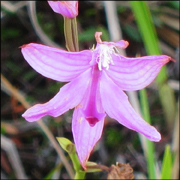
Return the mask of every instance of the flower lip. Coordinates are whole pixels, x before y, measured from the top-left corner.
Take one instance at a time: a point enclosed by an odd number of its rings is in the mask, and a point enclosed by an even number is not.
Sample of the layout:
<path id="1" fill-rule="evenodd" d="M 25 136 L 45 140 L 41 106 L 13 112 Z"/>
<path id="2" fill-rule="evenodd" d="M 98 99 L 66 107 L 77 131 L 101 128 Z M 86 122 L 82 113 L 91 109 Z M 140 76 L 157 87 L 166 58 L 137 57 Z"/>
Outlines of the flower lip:
<path id="1" fill-rule="evenodd" d="M 88 121 L 90 126 L 93 127 L 99 120 L 95 117 L 86 117 L 85 119 Z"/>

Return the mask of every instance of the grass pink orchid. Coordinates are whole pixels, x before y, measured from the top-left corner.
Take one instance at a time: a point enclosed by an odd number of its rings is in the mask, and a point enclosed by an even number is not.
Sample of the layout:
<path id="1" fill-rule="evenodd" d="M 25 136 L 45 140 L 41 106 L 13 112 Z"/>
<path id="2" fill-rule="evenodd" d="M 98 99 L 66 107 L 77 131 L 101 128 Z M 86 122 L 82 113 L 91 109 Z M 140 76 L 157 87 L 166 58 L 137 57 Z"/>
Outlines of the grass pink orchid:
<path id="1" fill-rule="evenodd" d="M 75 18 L 78 14 L 78 1 L 48 1 L 48 3 L 53 10 L 53 11 L 62 15 L 65 17 L 70 18 Z"/>
<path id="2" fill-rule="evenodd" d="M 122 90 L 128 91 L 139 90 L 149 85 L 155 78 L 163 65 L 171 60 L 170 56 L 162 55 L 156 55 L 133 58 L 128 58 L 117 53 L 117 48 L 126 48 L 130 44 L 126 41 L 122 40 L 115 43 L 111 42 L 102 41 L 100 37 L 102 33 L 97 31 L 95 34 L 97 45 L 95 49 L 72 52 L 39 44 L 33 43 L 22 46 L 22 53 L 27 62 L 39 73 L 48 78 L 58 81 L 70 83 L 63 86 L 57 94 L 49 101 L 43 104 L 37 104 L 30 108 L 22 115 L 27 121 L 31 122 L 36 121 L 46 115 L 49 115 L 55 117 L 59 116 L 70 109 L 75 108 L 72 120 L 72 130 L 76 148 L 82 166 L 86 169 L 86 163 L 93 148 L 101 136 L 104 124 L 104 120 L 107 115 L 116 120 L 121 124 L 128 128 L 141 133 L 149 139 L 149 140 L 158 142 L 161 138 L 160 133 L 152 126 L 142 119 L 142 117 L 135 112 L 128 100 L 127 96 Z"/>

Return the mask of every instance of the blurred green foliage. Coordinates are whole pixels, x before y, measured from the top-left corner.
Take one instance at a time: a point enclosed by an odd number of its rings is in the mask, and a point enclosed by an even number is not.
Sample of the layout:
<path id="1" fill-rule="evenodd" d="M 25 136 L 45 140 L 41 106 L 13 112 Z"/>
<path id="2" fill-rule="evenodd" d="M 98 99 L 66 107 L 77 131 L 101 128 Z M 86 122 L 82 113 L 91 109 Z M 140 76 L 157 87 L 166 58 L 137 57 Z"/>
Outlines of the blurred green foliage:
<path id="1" fill-rule="evenodd" d="M 120 129 L 112 128 L 108 128 L 106 131 L 106 143 L 107 147 L 110 147 L 108 148 L 113 149 L 114 147 L 118 147 L 121 143 L 123 139 L 123 136 L 119 130 Z"/>
<path id="2" fill-rule="evenodd" d="M 165 150 L 165 151 L 162 163 L 161 175 L 161 179 L 171 179 L 172 177 L 172 158 L 170 149 L 170 145 L 166 145 Z"/>
<path id="3" fill-rule="evenodd" d="M 130 38 L 137 42 L 142 42 L 142 38 L 139 32 L 136 27 L 133 27 L 133 26 L 129 24 L 125 24 L 123 27 L 123 29 L 127 34 L 129 37 Z"/>
<path id="4" fill-rule="evenodd" d="M 177 9 L 179 9 L 179 1 L 168 1 L 168 5 L 170 5 L 170 7 Z"/>
<path id="5" fill-rule="evenodd" d="M 91 42 L 95 41 L 94 35 L 96 31 L 100 31 L 102 32 L 102 36 L 101 37 L 104 41 L 108 41 L 109 39 L 109 37 L 107 29 L 103 26 L 101 25 L 102 26 L 94 27 L 93 26 L 88 28 L 89 29 L 84 29 L 84 30 L 83 32 L 79 34 L 79 42 L 82 42 L 93 41 Z"/>
<path id="6" fill-rule="evenodd" d="M 8 40 L 19 37 L 21 33 L 21 30 L 17 28 L 13 27 L 15 28 L 11 28 L 1 27 L 1 40 L 2 42 Z"/>

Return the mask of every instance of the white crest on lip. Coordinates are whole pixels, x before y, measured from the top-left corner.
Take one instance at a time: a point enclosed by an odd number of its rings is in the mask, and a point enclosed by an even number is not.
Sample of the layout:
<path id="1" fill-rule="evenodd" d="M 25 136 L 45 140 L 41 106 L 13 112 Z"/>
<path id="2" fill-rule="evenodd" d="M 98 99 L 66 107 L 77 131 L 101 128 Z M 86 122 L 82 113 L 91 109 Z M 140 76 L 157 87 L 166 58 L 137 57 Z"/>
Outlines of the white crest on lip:
<path id="1" fill-rule="evenodd" d="M 109 68 L 109 64 L 110 64 L 114 65 L 112 57 L 112 53 L 113 54 L 117 55 L 115 51 L 115 49 L 118 51 L 115 46 L 111 45 L 104 44 L 100 44 L 97 50 L 99 51 L 98 54 L 96 61 L 98 64 L 99 71 L 100 70 L 102 70 L 102 67 L 106 68 L 107 71 Z"/>

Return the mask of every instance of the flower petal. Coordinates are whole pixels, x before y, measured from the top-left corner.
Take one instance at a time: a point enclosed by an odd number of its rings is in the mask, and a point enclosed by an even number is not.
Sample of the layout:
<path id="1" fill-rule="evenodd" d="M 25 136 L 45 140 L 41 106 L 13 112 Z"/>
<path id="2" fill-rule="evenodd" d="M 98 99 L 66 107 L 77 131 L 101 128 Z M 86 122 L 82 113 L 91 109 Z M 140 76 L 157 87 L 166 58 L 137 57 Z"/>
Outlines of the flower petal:
<path id="1" fill-rule="evenodd" d="M 54 117 L 56 117 L 73 108 L 79 104 L 83 97 L 90 82 L 91 74 L 91 69 L 89 69 L 83 73 L 75 79 L 69 83 L 63 86 L 57 94 L 48 102 L 44 104 L 37 104 L 30 108 L 22 115 L 27 121 L 32 122 L 37 120 L 41 118 L 46 115 L 50 115 Z"/>
<path id="2" fill-rule="evenodd" d="M 73 18 L 77 16 L 78 14 L 78 1 L 48 1 L 48 2 L 50 6 L 53 10 L 54 12 L 59 13 L 68 18 Z"/>
<path id="3" fill-rule="evenodd" d="M 129 44 L 129 42 L 124 40 L 121 40 L 115 43 L 117 47 L 122 48 L 127 48 L 127 47 Z"/>
<path id="4" fill-rule="evenodd" d="M 155 78 L 159 72 L 162 66 L 171 60 L 172 59 L 168 56 L 164 55 L 157 55 L 147 56 L 135 58 L 128 58 L 118 54 L 113 54 L 112 57 L 114 64 L 115 65 L 110 65 L 109 69 L 106 72 L 109 77 L 111 77 L 114 82 L 123 90 L 129 91 L 138 90 L 143 88 L 150 84 Z"/>
<path id="5" fill-rule="evenodd" d="M 117 42 L 116 43 L 112 42 L 107 43 L 107 44 L 115 46 L 121 48 L 125 49 L 125 47 L 126 49 L 129 44 L 129 42 L 124 40 L 121 40 Z M 103 43 L 104 43 L 104 42 L 103 41 Z"/>
<path id="6" fill-rule="evenodd" d="M 130 104 L 126 95 L 106 74 L 106 72 L 103 72 L 101 77 L 100 86 L 100 90 L 102 102 L 103 107 L 108 115 L 112 118 L 116 119 L 119 123 L 125 126 L 130 129 L 134 130 L 141 133 L 146 136 L 149 140 L 154 141 L 160 141 L 161 137 L 160 133 L 152 126 L 150 125 L 139 116 L 134 110 Z"/>
<path id="7" fill-rule="evenodd" d="M 29 43 L 31 44 L 24 45 L 20 48 L 22 48 L 22 53 L 27 62 L 39 73 L 46 77 L 50 78 L 54 80 L 65 82 L 70 81 L 75 78 L 83 72 L 90 67 L 89 63 L 92 57 L 92 54 L 90 50 L 86 50 L 78 52 L 70 52 L 60 49 L 34 43 Z"/>
<path id="8" fill-rule="evenodd" d="M 102 44 L 111 45 L 116 46 L 120 48 L 127 48 L 127 47 L 129 44 L 129 42 L 124 40 L 121 40 L 115 43 L 116 42 L 112 42 L 102 41 L 100 37 L 102 34 L 102 32 L 95 32 L 95 40 L 96 38 L 97 45 Z"/>
<path id="9" fill-rule="evenodd" d="M 100 138 L 101 137 L 104 124 L 104 119 L 99 121 L 92 127 L 88 122 L 83 116 L 83 114 L 81 110 L 81 108 L 78 108 L 74 110 L 72 124 L 72 128 L 73 136 L 76 148 L 77 153 L 80 161 L 83 168 L 86 169 L 86 163 L 90 155 L 90 154 L 94 147 L 97 142 Z"/>

